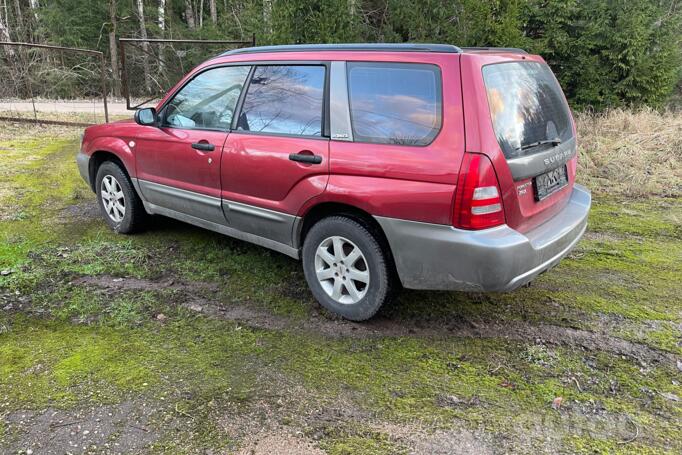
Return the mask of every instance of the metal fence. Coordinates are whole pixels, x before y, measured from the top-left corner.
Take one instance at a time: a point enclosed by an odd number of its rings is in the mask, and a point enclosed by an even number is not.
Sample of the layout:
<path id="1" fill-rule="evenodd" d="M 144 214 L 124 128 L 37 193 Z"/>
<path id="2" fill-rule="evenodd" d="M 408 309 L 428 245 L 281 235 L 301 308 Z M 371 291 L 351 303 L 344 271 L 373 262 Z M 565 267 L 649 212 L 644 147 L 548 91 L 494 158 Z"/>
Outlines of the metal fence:
<path id="1" fill-rule="evenodd" d="M 106 76 L 107 70 L 104 53 L 94 50 L 40 44 L 12 42 L 0 42 L 0 120 L 19 122 L 30 122 L 55 124 L 82 125 L 109 121 Z M 78 100 L 80 104 L 80 115 L 66 115 L 70 112 L 64 100 Z"/>
<path id="2" fill-rule="evenodd" d="M 158 99 L 171 88 L 191 69 L 208 58 L 230 49 L 255 45 L 255 34 L 250 41 L 206 40 L 152 39 L 119 38 L 119 54 L 121 73 L 121 94 L 126 99 L 126 109 L 133 110 Z"/>

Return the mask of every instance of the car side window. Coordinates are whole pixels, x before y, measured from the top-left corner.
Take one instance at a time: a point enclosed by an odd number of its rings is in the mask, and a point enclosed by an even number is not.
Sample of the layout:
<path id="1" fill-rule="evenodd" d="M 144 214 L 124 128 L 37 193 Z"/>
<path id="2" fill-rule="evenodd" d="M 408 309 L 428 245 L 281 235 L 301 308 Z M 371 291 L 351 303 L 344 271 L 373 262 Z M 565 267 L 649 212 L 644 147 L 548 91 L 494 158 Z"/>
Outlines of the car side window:
<path id="1" fill-rule="evenodd" d="M 313 136 L 322 136 L 323 107 L 325 80 L 325 67 L 309 65 L 269 65 L 257 67 L 249 84 L 237 126 L 237 130 L 270 133 Z"/>
<path id="2" fill-rule="evenodd" d="M 438 66 L 428 64 L 349 62 L 347 66 L 351 118 L 354 140 L 360 142 L 411 145 L 428 145 L 437 135 L 442 125 L 442 104 L 441 75 Z"/>
<path id="3" fill-rule="evenodd" d="M 173 98 L 165 107 L 163 118 L 163 126 L 191 129 L 204 129 L 229 130 L 240 93 L 250 70 L 249 66 L 229 66 L 211 69 L 199 74 L 177 92 Z"/>

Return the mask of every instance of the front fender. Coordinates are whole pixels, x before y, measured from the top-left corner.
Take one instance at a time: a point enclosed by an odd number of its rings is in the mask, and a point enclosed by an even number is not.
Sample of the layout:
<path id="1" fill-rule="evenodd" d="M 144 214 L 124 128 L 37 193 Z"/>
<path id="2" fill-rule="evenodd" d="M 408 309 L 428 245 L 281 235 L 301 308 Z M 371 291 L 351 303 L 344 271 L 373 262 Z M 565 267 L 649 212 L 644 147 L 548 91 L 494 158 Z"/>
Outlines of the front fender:
<path id="1" fill-rule="evenodd" d="M 95 138 L 90 141 L 84 142 L 82 153 L 83 153 L 90 157 L 97 152 L 106 152 L 115 155 L 123 164 L 129 176 L 133 179 L 136 175 L 135 157 L 128 144 L 123 140 L 119 138 L 103 136 Z"/>

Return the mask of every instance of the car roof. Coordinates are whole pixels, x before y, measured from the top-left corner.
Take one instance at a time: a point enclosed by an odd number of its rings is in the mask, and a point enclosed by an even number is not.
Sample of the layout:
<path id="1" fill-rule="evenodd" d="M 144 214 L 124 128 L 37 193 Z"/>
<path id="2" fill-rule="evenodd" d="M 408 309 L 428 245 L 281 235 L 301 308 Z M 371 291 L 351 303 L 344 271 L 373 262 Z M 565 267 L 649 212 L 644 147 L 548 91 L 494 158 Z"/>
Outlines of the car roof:
<path id="1" fill-rule="evenodd" d="M 461 48 L 457 46 L 446 44 L 418 43 L 347 43 L 343 44 L 316 44 L 282 45 L 263 46 L 240 48 L 227 51 L 220 55 L 225 56 L 260 53 L 299 52 L 340 51 L 409 52 L 461 53 L 499 52 L 510 53 L 526 53 L 526 51 L 516 48 L 471 47 Z"/>
<path id="2" fill-rule="evenodd" d="M 458 47 L 453 45 L 443 44 L 401 43 L 349 43 L 347 44 L 316 44 L 282 45 L 264 46 L 241 48 L 228 51 L 222 54 L 223 56 L 240 54 L 263 53 L 290 52 L 308 52 L 331 51 L 374 51 L 397 52 L 430 52 L 453 53 L 460 53 L 463 51 Z"/>

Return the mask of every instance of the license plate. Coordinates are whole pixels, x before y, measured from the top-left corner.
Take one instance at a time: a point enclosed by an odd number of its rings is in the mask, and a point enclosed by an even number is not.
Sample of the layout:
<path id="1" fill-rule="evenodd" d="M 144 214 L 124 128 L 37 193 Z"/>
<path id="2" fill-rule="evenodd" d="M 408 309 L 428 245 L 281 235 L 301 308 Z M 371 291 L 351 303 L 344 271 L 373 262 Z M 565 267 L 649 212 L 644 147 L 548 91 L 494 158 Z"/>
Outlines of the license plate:
<path id="1" fill-rule="evenodd" d="M 568 184 L 567 171 L 566 165 L 540 175 L 536 176 L 533 180 L 536 201 L 542 200 L 562 188 Z"/>

